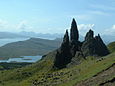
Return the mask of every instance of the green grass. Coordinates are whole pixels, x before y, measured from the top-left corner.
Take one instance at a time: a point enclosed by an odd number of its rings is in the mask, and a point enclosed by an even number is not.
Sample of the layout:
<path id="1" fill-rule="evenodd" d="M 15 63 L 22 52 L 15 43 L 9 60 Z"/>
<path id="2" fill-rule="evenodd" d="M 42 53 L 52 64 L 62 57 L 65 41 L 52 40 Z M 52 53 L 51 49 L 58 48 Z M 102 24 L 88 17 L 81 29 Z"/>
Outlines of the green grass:
<path id="1" fill-rule="evenodd" d="M 113 42 L 108 45 L 108 49 L 109 49 L 111 53 L 114 52 L 115 52 L 115 42 Z"/>
<path id="2" fill-rule="evenodd" d="M 4 62 L 0 63 L 0 70 L 7 70 L 11 69 L 20 68 L 31 64 L 33 63 L 25 63 L 27 62 L 23 63 L 25 62 L 19 63 L 9 63 Z"/>
<path id="3" fill-rule="evenodd" d="M 107 68 L 113 64 L 114 62 L 115 64 L 115 53 L 113 53 L 107 56 L 103 57 L 104 59 L 101 61 L 96 60 L 98 59 L 93 59 L 93 57 L 87 57 L 87 60 L 85 60 L 79 65 L 75 65 L 70 68 L 65 68 L 61 70 L 54 70 L 56 71 L 51 70 L 52 68 L 53 63 L 53 59 L 52 59 L 55 54 L 50 53 L 47 57 L 40 61 L 34 64 L 25 67 L 12 70 L 2 71 L 0 73 L 0 80 L 2 83 L 0 83 L 0 86 L 2 86 L 4 82 L 4 86 L 31 86 L 34 81 L 35 84 L 35 80 L 38 83 L 42 83 L 37 85 L 40 86 L 45 86 L 43 85 L 52 86 L 73 86 L 81 81 L 89 78 L 95 75 L 101 71 Z"/>
<path id="4" fill-rule="evenodd" d="M 95 75 L 99 72 L 107 68 L 113 64 L 114 62 L 115 64 L 115 54 L 113 54 L 105 57 L 107 58 L 102 61 L 97 62 L 96 60 L 90 61 L 92 60 L 86 61 L 85 61 L 81 64 L 78 66 L 74 67 L 74 69 L 81 69 L 81 71 L 79 72 L 80 73 L 75 76 L 76 78 L 72 80 L 67 82 L 68 83 L 64 83 L 58 86 L 72 86 L 78 83 L 83 80 L 87 79 Z M 85 65 L 87 66 L 84 66 Z"/>

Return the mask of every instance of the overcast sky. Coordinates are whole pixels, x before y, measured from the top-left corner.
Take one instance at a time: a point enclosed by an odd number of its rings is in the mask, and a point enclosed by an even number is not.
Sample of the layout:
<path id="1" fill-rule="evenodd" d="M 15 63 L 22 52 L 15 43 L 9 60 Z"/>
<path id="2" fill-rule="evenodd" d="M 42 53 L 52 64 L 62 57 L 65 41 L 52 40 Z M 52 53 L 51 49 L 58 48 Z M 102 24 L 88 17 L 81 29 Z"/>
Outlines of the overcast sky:
<path id="1" fill-rule="evenodd" d="M 0 31 L 18 32 L 23 31 L 32 31 L 40 33 L 64 33 L 65 31 L 65 29 L 70 29 L 70 25 L 73 17 L 74 18 L 75 18 L 77 22 L 80 32 L 83 36 L 87 31 L 87 30 L 92 29 L 94 30 L 96 34 L 99 33 L 115 35 L 115 0 L 0 0 Z"/>

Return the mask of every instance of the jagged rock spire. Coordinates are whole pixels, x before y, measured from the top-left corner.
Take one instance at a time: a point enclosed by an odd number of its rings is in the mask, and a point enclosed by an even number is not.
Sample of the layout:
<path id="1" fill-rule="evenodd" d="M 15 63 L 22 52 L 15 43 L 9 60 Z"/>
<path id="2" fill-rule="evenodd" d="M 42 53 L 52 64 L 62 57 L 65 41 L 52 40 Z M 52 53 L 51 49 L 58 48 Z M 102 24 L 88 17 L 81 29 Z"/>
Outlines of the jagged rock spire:
<path id="1" fill-rule="evenodd" d="M 73 41 L 78 41 L 79 37 L 78 28 L 77 29 L 77 24 L 74 18 L 73 18 L 70 31 L 70 39 L 71 41 L 75 40 Z"/>
<path id="2" fill-rule="evenodd" d="M 86 34 L 85 39 L 82 45 L 81 50 L 83 54 L 85 57 L 90 56 L 92 56 L 96 54 L 96 45 L 97 47 L 96 42 L 94 38 L 94 32 L 90 29 Z"/>
<path id="3" fill-rule="evenodd" d="M 73 18 L 70 31 L 70 43 L 71 49 L 70 50 L 73 57 L 75 56 L 76 51 L 80 50 L 80 46 L 81 44 L 79 40 L 78 42 L 79 36 L 79 32 L 78 31 L 77 24 L 74 18 Z"/>
<path id="4" fill-rule="evenodd" d="M 67 29 L 63 39 L 63 43 L 61 44 L 68 44 L 69 46 L 69 38 L 68 31 Z"/>
<path id="5" fill-rule="evenodd" d="M 71 59 L 70 49 L 69 40 L 68 30 L 66 30 L 66 32 L 64 36 L 63 41 L 60 48 L 57 50 L 57 52 L 54 62 L 54 67 L 60 69 L 66 67 L 67 64 L 70 63 Z"/>
<path id="6" fill-rule="evenodd" d="M 85 39 L 86 41 L 93 38 L 94 37 L 94 33 L 90 28 L 89 32 L 86 33 Z"/>
<path id="7" fill-rule="evenodd" d="M 95 38 L 97 42 L 97 46 L 98 44 L 96 53 L 100 56 L 104 56 L 110 53 L 109 52 L 109 51 L 101 38 L 99 34 L 97 34 L 99 35 L 95 37 Z"/>

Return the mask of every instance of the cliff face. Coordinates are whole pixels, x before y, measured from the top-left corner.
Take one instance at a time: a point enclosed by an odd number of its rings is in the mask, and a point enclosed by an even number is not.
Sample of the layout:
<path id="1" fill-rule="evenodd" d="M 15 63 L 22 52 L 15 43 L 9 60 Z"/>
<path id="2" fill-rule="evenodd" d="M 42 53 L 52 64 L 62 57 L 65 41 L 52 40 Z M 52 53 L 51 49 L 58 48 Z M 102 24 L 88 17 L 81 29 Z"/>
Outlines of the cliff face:
<path id="1" fill-rule="evenodd" d="M 63 41 L 60 48 L 57 51 L 57 53 L 55 57 L 54 64 L 54 68 L 56 68 L 60 69 L 65 67 L 69 64 L 76 63 L 74 64 L 78 64 L 80 63 L 80 59 L 82 59 L 88 56 L 104 56 L 108 54 L 109 54 L 109 52 L 106 46 L 100 36 L 100 35 L 94 37 L 94 32 L 91 30 L 89 30 L 89 33 L 88 31 L 85 37 L 85 40 L 82 42 L 79 41 L 79 34 L 76 21 L 75 20 L 74 18 L 71 25 L 70 34 L 70 39 L 69 41 L 69 37 L 67 29 L 66 32 L 64 36 Z"/>

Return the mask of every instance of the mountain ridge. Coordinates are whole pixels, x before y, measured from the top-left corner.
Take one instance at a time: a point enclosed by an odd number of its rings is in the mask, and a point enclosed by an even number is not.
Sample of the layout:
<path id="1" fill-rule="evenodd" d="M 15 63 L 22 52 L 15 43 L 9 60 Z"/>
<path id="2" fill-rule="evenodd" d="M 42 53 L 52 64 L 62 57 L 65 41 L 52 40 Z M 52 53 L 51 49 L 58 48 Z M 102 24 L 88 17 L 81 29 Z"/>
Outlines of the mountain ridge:
<path id="1" fill-rule="evenodd" d="M 43 55 L 55 49 L 60 45 L 61 41 L 51 40 L 46 39 L 34 38 L 30 38 L 30 39 L 23 41 L 16 42 L 10 43 L 7 44 L 1 47 L 0 46 L 0 50 L 1 54 L 0 52 L 0 58 L 5 58 L 3 59 L 7 58 L 5 59 L 10 58 L 24 56 L 30 56 Z"/>

